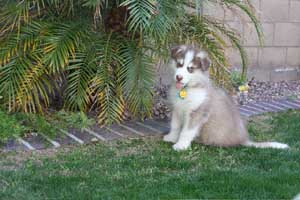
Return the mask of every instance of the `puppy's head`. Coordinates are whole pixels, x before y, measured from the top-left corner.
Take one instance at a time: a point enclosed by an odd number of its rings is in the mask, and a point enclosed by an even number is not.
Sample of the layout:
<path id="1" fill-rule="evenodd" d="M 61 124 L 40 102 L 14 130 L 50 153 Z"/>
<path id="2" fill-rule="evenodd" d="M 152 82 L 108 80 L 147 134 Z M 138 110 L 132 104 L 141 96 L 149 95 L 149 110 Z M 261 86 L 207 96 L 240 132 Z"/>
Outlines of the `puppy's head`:
<path id="1" fill-rule="evenodd" d="M 210 66 L 211 62 L 206 52 L 198 49 L 191 46 L 183 45 L 179 45 L 171 49 L 171 57 L 173 60 L 173 64 L 175 67 L 175 76 L 174 78 L 176 82 L 176 88 L 181 89 L 187 86 L 194 86 L 204 81 L 208 81 L 209 75 L 208 70 Z"/>

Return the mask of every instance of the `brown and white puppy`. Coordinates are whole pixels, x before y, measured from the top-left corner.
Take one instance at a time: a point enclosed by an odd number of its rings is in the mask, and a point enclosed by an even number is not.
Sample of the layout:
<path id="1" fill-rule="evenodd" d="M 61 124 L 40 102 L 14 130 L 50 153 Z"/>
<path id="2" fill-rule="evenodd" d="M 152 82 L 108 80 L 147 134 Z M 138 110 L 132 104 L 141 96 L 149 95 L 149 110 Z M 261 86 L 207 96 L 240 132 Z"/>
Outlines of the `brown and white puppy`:
<path id="1" fill-rule="evenodd" d="M 229 96 L 222 90 L 213 86 L 209 78 L 209 74 L 208 70 L 211 62 L 207 53 L 192 46 L 180 45 L 171 49 L 172 65 L 175 71 L 174 82 L 171 87 L 169 97 L 173 109 L 172 113 L 171 128 L 169 134 L 165 135 L 163 139 L 165 141 L 174 143 L 173 148 L 178 151 L 188 149 L 194 139 L 206 145 L 225 146 L 235 146 L 240 145 L 257 147 L 262 148 L 288 148 L 288 145 L 276 142 L 263 142 L 261 143 L 250 141 L 247 130 L 241 118 L 237 108 Z"/>

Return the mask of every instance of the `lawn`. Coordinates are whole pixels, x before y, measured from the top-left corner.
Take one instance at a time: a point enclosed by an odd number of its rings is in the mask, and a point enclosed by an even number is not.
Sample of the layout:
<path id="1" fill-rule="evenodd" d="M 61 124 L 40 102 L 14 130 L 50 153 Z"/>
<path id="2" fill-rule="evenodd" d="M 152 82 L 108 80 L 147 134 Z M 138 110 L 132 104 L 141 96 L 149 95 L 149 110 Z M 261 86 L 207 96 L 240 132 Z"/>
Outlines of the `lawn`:
<path id="1" fill-rule="evenodd" d="M 292 147 L 288 150 L 258 149 L 241 147 L 235 148 L 221 148 L 204 146 L 199 144 L 193 144 L 192 150 L 181 152 L 172 151 L 171 144 L 162 142 L 160 138 L 151 138 L 117 141 L 109 143 L 100 143 L 92 145 L 29 153 L 2 153 L 0 160 L 0 199 L 104 199 L 193 199 L 197 198 L 214 199 L 290 199 L 300 192 L 300 112 L 290 111 L 289 112 L 273 115 L 265 115 L 251 119 L 248 126 L 251 135 L 256 141 L 269 140 L 275 140 L 286 143 Z"/>

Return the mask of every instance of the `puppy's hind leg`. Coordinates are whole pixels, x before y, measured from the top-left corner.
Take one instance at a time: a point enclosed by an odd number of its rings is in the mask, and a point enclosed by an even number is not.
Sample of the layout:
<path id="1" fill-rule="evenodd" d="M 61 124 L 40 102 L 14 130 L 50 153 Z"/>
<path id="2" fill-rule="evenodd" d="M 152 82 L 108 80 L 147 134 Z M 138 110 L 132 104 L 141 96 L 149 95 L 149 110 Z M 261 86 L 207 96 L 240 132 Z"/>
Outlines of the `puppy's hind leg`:
<path id="1" fill-rule="evenodd" d="M 176 143 L 178 139 L 181 127 L 182 127 L 182 123 L 178 114 L 176 111 L 173 111 L 172 114 L 171 124 L 171 128 L 170 132 L 166 135 L 164 136 L 163 140 L 167 142 L 169 142 Z"/>

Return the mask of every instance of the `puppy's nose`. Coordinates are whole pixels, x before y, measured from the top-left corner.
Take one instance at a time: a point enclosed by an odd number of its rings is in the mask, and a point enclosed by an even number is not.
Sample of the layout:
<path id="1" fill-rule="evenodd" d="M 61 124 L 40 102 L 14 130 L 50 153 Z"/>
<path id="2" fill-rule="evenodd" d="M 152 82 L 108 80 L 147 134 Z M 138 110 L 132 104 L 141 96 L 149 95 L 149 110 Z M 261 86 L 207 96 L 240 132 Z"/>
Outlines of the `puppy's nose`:
<path id="1" fill-rule="evenodd" d="M 176 79 L 179 83 L 183 78 L 184 77 L 180 75 L 176 75 Z"/>

